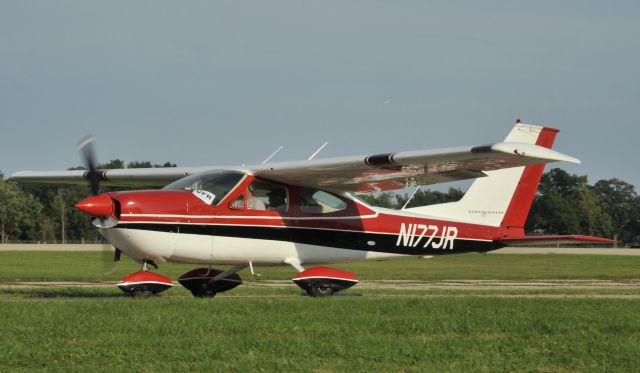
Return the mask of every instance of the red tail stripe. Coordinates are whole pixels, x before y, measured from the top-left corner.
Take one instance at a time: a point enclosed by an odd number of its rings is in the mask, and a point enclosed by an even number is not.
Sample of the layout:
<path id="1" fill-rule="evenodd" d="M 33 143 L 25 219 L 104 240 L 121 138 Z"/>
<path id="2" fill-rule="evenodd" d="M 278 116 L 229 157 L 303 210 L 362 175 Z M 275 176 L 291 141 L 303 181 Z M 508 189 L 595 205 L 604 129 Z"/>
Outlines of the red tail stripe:
<path id="1" fill-rule="evenodd" d="M 502 222 L 502 227 L 509 228 L 523 228 L 525 223 L 533 201 L 544 170 L 545 164 L 526 166 Z M 554 142 L 557 134 L 560 130 L 545 127 L 542 130 L 536 142 L 536 145 L 545 147 L 550 149 Z"/>

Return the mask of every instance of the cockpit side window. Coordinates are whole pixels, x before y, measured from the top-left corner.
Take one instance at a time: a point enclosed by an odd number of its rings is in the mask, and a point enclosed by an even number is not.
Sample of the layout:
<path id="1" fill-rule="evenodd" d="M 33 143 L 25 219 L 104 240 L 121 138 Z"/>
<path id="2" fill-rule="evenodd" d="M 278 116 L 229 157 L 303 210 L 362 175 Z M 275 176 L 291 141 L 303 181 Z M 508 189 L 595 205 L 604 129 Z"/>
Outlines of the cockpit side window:
<path id="1" fill-rule="evenodd" d="M 300 193 L 301 211 L 310 214 L 326 214 L 344 210 L 348 207 L 347 203 L 340 198 L 327 192 L 320 190 L 308 188 L 301 188 Z"/>
<path id="2" fill-rule="evenodd" d="M 287 188 L 281 185 L 257 179 L 256 178 L 248 187 L 244 195 L 242 195 L 235 201 L 231 203 L 230 207 L 238 209 L 241 208 L 245 208 L 249 210 L 276 211 L 283 212 L 287 211 L 289 203 L 289 198 Z"/>
<path id="3" fill-rule="evenodd" d="M 213 196 L 213 200 L 211 204 L 216 205 L 240 182 L 244 175 L 243 173 L 234 171 L 215 171 L 188 176 L 166 186 L 162 189 L 169 190 L 188 190 L 193 192 L 198 191 L 205 191 L 209 193 Z"/>

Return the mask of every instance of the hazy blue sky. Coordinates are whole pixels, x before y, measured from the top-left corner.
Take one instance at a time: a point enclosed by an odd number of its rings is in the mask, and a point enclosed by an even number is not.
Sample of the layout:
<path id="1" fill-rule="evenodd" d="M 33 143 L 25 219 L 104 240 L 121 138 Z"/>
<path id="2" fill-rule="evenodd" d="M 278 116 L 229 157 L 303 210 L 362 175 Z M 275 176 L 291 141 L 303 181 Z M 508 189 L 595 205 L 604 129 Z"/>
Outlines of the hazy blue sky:
<path id="1" fill-rule="evenodd" d="M 640 187 L 638 138 L 640 133 L 640 1 L 625 1 L 237 1 L 4 1 L 0 2 L 0 168 L 6 175 L 19 170 L 53 170 L 81 164 L 74 146 L 87 132 L 96 136 L 99 159 L 170 161 L 183 165 L 237 164 L 262 160 L 280 145 L 286 145 L 276 160 L 304 159 L 326 140 L 329 144 L 320 157 L 479 144 L 501 140 L 519 116 L 527 123 L 541 123 L 562 129 L 555 149 L 582 159 L 583 166 L 566 166 L 567 171 L 589 175 L 590 181 L 617 176 Z"/>

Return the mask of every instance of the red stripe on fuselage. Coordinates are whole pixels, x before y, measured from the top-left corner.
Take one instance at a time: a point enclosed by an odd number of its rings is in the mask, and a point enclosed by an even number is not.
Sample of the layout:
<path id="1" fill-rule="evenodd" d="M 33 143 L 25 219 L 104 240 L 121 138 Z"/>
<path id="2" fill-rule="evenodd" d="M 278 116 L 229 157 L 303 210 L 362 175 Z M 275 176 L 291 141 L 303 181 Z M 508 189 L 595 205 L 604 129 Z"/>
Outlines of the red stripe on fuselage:
<path id="1" fill-rule="evenodd" d="M 150 215 L 144 216 L 131 216 L 123 215 L 120 221 L 124 223 L 133 223 L 146 224 L 150 223 L 171 224 L 231 225 L 236 226 L 259 227 L 304 228 L 332 231 L 350 231 L 368 233 L 399 235 L 403 223 L 405 227 L 411 226 L 431 226 L 436 227 L 440 233 L 447 227 L 455 227 L 458 231 L 457 239 L 478 240 L 492 240 L 503 237 L 507 234 L 507 229 L 480 225 L 417 217 L 413 215 L 404 215 L 399 212 L 398 214 L 380 213 L 376 216 L 344 218 L 337 220 L 330 218 L 321 218 L 314 220 L 300 220 L 293 217 L 280 216 L 276 217 L 270 217 L 256 216 L 252 218 L 244 216 L 241 218 L 225 216 L 213 216 L 191 215 L 168 217 Z"/>

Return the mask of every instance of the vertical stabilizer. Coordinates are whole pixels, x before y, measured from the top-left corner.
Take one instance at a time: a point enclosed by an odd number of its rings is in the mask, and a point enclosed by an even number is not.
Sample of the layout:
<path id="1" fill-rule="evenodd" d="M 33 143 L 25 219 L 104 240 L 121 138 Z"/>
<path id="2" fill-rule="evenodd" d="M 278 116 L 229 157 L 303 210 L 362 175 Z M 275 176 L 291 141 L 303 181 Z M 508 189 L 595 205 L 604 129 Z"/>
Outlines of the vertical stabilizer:
<path id="1" fill-rule="evenodd" d="M 412 208 L 406 211 L 447 219 L 492 226 L 518 229 L 523 227 L 535 196 L 536 191 L 544 170 L 544 164 L 512 168 L 486 172 L 487 177 L 476 179 L 460 201 L 456 202 Z M 515 142 L 539 145 L 550 149 L 559 130 L 540 126 L 517 123 L 513 129 L 506 138 L 504 142 Z"/>

